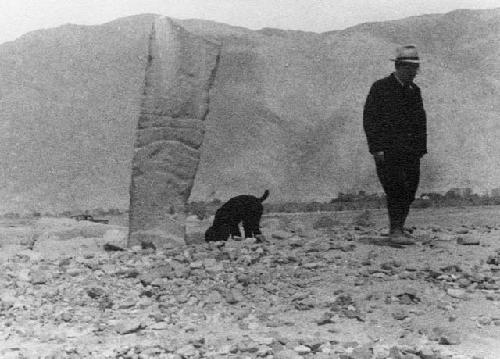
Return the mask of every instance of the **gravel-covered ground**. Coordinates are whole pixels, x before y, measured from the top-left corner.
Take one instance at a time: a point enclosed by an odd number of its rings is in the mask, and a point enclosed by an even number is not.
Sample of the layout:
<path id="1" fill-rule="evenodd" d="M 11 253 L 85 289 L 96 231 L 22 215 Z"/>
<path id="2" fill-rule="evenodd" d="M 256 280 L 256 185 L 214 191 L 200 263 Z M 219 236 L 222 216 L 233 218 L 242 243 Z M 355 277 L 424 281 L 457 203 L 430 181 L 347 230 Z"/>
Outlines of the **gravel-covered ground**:
<path id="1" fill-rule="evenodd" d="M 44 218 L 32 223 L 4 223 L 0 235 L 0 358 L 302 358 L 383 359 L 500 358 L 500 242 L 499 207 L 414 210 L 409 221 L 418 244 L 397 249 L 387 244 L 384 211 L 304 214 L 300 215 L 267 215 L 261 223 L 267 240 L 259 243 L 254 239 L 195 245 L 159 250 L 133 248 L 122 251 L 104 251 L 104 243 L 124 246 L 126 227 Z M 209 221 L 197 223 L 199 231 L 205 229 Z"/>

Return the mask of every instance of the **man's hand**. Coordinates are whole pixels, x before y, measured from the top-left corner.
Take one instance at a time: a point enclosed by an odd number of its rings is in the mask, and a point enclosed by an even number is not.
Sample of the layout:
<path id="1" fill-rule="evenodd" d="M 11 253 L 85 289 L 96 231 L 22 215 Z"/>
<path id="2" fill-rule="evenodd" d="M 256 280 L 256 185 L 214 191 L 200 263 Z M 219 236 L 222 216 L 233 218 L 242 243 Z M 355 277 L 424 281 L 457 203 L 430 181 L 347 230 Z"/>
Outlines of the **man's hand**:
<path id="1" fill-rule="evenodd" d="M 375 161 L 377 165 L 380 164 L 382 164 L 384 161 L 384 152 L 382 151 L 374 153 L 373 152 L 373 156 Z"/>

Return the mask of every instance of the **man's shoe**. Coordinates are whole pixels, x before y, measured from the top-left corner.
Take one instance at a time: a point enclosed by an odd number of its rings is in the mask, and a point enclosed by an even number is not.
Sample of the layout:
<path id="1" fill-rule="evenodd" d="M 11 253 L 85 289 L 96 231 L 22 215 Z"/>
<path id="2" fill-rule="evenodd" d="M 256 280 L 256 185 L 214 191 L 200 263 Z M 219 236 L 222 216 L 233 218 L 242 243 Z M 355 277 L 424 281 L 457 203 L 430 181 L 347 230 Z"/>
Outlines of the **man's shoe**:
<path id="1" fill-rule="evenodd" d="M 388 234 L 389 237 L 402 236 L 404 234 L 404 230 L 400 228 L 391 228 Z"/>
<path id="2" fill-rule="evenodd" d="M 391 244 L 398 245 L 415 245 L 416 243 L 413 239 L 405 237 L 406 236 L 403 236 L 399 237 L 390 237 L 389 240 Z"/>
<path id="3" fill-rule="evenodd" d="M 389 234 L 389 240 L 392 244 L 401 245 L 414 245 L 415 241 L 411 235 L 407 236 L 402 229 L 396 229 L 391 231 Z"/>

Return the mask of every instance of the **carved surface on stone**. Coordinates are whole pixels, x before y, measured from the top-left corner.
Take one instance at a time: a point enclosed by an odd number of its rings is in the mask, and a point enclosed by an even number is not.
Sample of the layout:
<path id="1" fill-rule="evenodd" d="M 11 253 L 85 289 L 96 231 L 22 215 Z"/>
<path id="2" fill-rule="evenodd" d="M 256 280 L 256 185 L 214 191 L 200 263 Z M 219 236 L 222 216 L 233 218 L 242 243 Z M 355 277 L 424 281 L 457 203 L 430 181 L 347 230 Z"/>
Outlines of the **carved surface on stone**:
<path id="1" fill-rule="evenodd" d="M 194 181 L 200 158 L 200 150 L 205 132 L 203 122 L 209 111 L 209 94 L 216 72 L 220 51 L 220 45 L 204 38 L 190 33 L 169 18 L 158 18 L 152 25 L 141 112 L 138 121 L 130 191 L 130 221 L 129 246 L 145 241 L 153 242 L 158 246 L 162 247 L 184 242 L 184 225 L 182 215 L 185 203 L 189 197 Z M 179 213 L 175 220 L 171 218 L 171 211 Z"/>

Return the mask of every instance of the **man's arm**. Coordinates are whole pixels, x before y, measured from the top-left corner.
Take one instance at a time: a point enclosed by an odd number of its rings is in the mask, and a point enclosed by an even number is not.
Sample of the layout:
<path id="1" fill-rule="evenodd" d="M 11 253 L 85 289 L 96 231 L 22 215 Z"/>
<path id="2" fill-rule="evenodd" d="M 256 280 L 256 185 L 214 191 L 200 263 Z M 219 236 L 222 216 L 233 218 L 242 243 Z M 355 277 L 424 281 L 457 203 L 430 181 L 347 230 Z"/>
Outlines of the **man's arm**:
<path id="1" fill-rule="evenodd" d="M 384 151 L 380 151 L 372 154 L 375 162 L 378 164 L 383 163 L 384 161 Z"/>
<path id="2" fill-rule="evenodd" d="M 418 122 L 419 126 L 418 127 L 417 134 L 418 144 L 421 156 L 425 155 L 427 152 L 427 122 L 426 113 L 423 106 L 423 101 L 419 90 L 419 109 Z"/>
<path id="3" fill-rule="evenodd" d="M 367 140 L 370 153 L 374 156 L 375 160 L 383 160 L 384 142 L 384 130 L 382 126 L 380 112 L 380 98 L 379 91 L 374 84 L 371 88 L 366 100 L 363 113 L 363 125 Z"/>
<path id="4" fill-rule="evenodd" d="M 424 110 L 423 113 L 423 120 L 421 128 L 421 132 L 419 133 L 422 149 L 421 155 L 423 156 L 423 155 L 427 154 L 427 131 L 426 114 Z"/>

